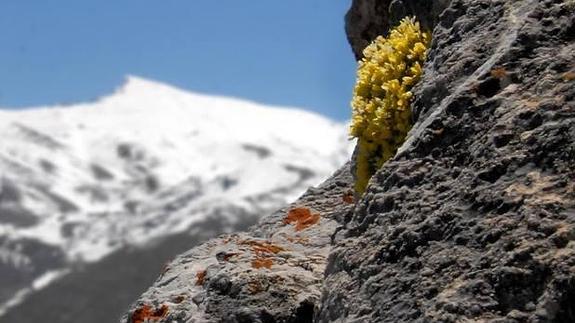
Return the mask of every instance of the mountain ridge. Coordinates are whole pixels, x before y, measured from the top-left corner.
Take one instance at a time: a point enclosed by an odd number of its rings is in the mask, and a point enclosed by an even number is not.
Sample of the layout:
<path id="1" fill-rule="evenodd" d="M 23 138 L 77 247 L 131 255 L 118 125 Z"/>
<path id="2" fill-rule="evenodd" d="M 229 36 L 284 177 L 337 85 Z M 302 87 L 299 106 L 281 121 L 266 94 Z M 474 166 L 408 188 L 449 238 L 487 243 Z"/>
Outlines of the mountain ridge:
<path id="1" fill-rule="evenodd" d="M 330 118 L 309 110 L 296 106 L 264 103 L 247 98 L 210 93 L 210 94 L 195 91 L 171 84 L 167 82 L 155 80 L 151 78 L 139 76 L 134 74 L 126 74 L 120 84 L 110 89 L 109 93 L 101 95 L 93 99 L 81 100 L 63 104 L 36 105 L 23 107 L 0 106 L 0 115 L 7 113 L 20 113 L 30 111 L 61 109 L 64 110 L 69 108 L 76 109 L 79 107 L 90 106 L 109 99 L 124 95 L 136 96 L 141 97 L 141 94 L 160 91 L 184 94 L 190 97 L 194 97 L 201 100 L 206 100 L 213 99 L 230 104 L 235 103 L 242 103 L 246 105 L 258 106 L 267 109 L 297 111 L 307 114 L 314 115 L 329 119 Z M 342 122 L 333 120 L 336 124 Z"/>
<path id="2" fill-rule="evenodd" d="M 0 281 L 7 288 L 0 295 L 0 304 L 10 300 L 10 292 L 34 290 L 34 282 L 43 288 L 49 285 L 46 278 L 59 278 L 74 263 L 95 263 L 118 250 L 130 246 L 144 247 L 152 241 L 188 232 L 198 223 L 213 217 L 218 218 L 223 231 L 246 225 L 240 221 L 250 221 L 286 203 L 309 187 L 318 183 L 345 161 L 349 152 L 344 125 L 311 112 L 267 106 L 247 101 L 192 93 L 161 83 L 131 76 L 112 94 L 93 102 L 74 105 L 0 112 L 0 134 L 4 139 L 0 151 L 0 255 L 0 271 L 6 279 L 15 276 L 11 284 Z M 0 306 L 0 314 L 9 310 Z"/>

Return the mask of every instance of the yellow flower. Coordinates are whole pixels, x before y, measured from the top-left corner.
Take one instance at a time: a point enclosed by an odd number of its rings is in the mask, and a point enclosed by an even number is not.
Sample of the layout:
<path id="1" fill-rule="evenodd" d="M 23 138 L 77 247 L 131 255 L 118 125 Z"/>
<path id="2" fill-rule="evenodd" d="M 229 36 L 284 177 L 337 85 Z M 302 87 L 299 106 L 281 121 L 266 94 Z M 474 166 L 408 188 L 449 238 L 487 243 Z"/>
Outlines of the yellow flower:
<path id="1" fill-rule="evenodd" d="M 419 79 L 422 73 L 422 65 L 425 60 L 427 48 L 431 38 L 429 33 L 422 31 L 418 22 L 412 17 L 403 18 L 399 25 L 391 30 L 387 38 L 379 36 L 363 50 L 364 57 L 358 64 L 357 78 L 352 101 L 352 123 L 350 129 L 350 136 L 358 138 L 358 152 L 356 156 L 356 191 L 361 194 L 365 189 L 370 178 L 384 162 L 393 156 L 398 148 L 403 142 L 411 126 L 411 114 L 410 103 L 412 96 L 411 89 Z"/>

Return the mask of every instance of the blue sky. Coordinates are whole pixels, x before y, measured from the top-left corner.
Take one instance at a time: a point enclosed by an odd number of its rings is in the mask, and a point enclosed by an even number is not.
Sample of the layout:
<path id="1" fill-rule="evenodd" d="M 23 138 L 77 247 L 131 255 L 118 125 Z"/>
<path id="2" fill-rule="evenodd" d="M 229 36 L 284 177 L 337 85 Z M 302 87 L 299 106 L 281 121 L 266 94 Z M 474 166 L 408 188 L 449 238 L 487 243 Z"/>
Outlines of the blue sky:
<path id="1" fill-rule="evenodd" d="M 245 98 L 268 104 L 296 106 L 312 110 L 339 120 L 348 119 L 350 114 L 349 102 L 355 75 L 355 61 L 345 37 L 343 17 L 352 0 L 98 0 L 53 0 L 49 1 L 27 0 L 0 0 L 0 106 L 15 108 L 30 106 L 83 102 L 110 93 L 123 82 L 125 75 L 131 74 L 164 82 L 198 92 Z"/>

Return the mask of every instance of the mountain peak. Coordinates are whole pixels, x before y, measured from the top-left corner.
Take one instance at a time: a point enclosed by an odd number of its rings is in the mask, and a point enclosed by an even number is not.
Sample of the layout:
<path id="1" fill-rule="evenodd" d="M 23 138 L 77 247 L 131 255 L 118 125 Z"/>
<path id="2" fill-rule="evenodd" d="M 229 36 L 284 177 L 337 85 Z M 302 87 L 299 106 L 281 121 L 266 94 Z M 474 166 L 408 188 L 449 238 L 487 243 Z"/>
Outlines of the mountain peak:
<path id="1" fill-rule="evenodd" d="M 153 80 L 138 76 L 132 75 L 126 75 L 122 84 L 117 92 L 118 93 L 125 93 L 141 95 L 141 94 L 150 92 L 151 91 L 156 91 L 160 89 L 168 89 L 170 90 L 183 91 L 167 84 L 163 83 Z"/>

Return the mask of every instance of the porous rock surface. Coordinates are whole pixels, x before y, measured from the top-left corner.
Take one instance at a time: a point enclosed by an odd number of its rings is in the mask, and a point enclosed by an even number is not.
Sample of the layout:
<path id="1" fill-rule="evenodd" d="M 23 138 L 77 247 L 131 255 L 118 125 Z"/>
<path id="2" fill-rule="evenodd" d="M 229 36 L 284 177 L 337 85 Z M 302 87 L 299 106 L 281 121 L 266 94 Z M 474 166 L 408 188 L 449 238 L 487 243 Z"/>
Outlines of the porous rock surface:
<path id="1" fill-rule="evenodd" d="M 133 306 L 122 322 L 311 322 L 321 296 L 324 271 L 328 255 L 331 249 L 331 237 L 345 215 L 353 206 L 352 183 L 348 165 L 317 188 L 312 188 L 293 204 L 266 217 L 248 232 L 222 236 L 181 255 L 168 265 L 158 280 Z"/>
<path id="2" fill-rule="evenodd" d="M 357 204 L 349 221 L 336 237 L 326 272 L 318 322 L 575 322 L 575 8 L 570 1 L 453 1 L 436 17 L 430 8 L 442 1 L 361 1 L 356 1 L 348 18 L 351 40 L 361 42 L 354 35 L 372 35 L 384 32 L 378 25 L 355 26 L 351 17 L 362 16 L 365 21 L 378 21 L 380 13 L 359 13 L 352 11 L 368 4 L 398 8 L 427 22 L 434 22 L 433 39 L 422 81 L 416 89 L 413 105 L 417 122 L 397 155 L 376 174 L 365 194 Z M 420 2 L 427 2 L 427 6 L 416 6 Z"/>
<path id="3" fill-rule="evenodd" d="M 416 15 L 426 28 L 433 29 L 433 40 L 420 84 L 414 89 L 414 127 L 398 153 L 373 177 L 364 196 L 354 202 L 350 193 L 352 182 L 349 163 L 319 188 L 311 189 L 291 206 L 269 216 L 249 232 L 218 238 L 177 258 L 123 318 L 123 322 L 398 322 L 575 322 L 575 2 L 568 0 L 428 0 L 355 0 L 347 16 L 346 30 L 356 57 L 368 42 L 398 22 L 405 15 Z"/>

